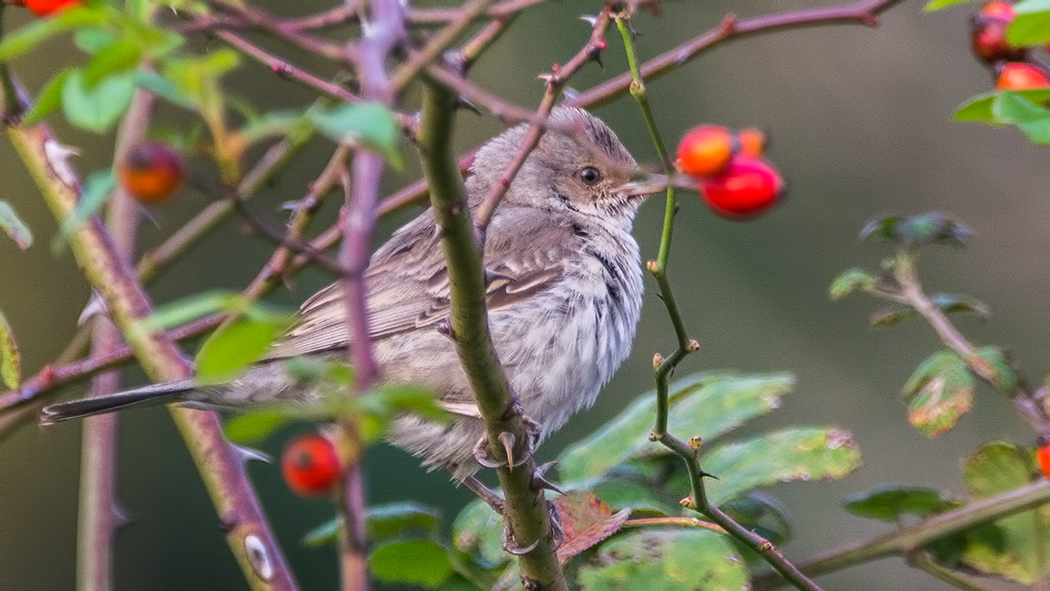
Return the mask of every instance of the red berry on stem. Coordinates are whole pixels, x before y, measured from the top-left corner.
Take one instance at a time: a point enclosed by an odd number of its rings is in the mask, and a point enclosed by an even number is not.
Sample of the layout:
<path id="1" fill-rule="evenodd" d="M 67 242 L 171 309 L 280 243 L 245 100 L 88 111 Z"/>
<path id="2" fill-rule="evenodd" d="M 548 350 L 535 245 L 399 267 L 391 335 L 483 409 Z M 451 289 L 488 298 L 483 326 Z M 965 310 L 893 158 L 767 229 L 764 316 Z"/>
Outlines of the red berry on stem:
<path id="1" fill-rule="evenodd" d="M 118 178 L 121 185 L 129 195 L 141 202 L 153 204 L 165 201 L 175 194 L 182 182 L 183 172 L 181 158 L 174 150 L 165 144 L 157 142 L 144 142 L 132 146 L 117 166 Z"/>
<path id="2" fill-rule="evenodd" d="M 734 138 L 730 130 L 722 126 L 712 125 L 702 125 L 689 130 L 679 143 L 677 151 L 677 165 L 682 172 L 695 176 L 706 176 L 719 173 L 727 167 L 734 153 Z"/>
<path id="3" fill-rule="evenodd" d="M 730 219 L 741 220 L 759 215 L 774 205 L 784 193 L 785 183 L 778 171 L 764 159 L 741 155 L 731 161 L 727 169 L 718 175 L 700 180 L 700 193 L 704 200 L 715 213 Z"/>
<path id="4" fill-rule="evenodd" d="M 23 4 L 29 10 L 39 17 L 47 17 L 58 11 L 72 6 L 81 4 L 81 0 L 24 0 Z"/>
<path id="5" fill-rule="evenodd" d="M 1050 478 L 1050 444 L 1044 444 L 1040 444 L 1036 451 L 1036 456 L 1038 464 L 1042 473 L 1045 478 Z"/>
<path id="6" fill-rule="evenodd" d="M 315 496 L 324 494 L 332 490 L 341 475 L 341 467 L 339 458 L 333 445 L 328 439 L 318 434 L 307 434 L 297 436 L 289 442 L 282 455 L 281 466 L 285 481 L 293 491 L 302 496 Z"/>
<path id="7" fill-rule="evenodd" d="M 1027 56 L 1028 52 L 1027 48 L 1011 46 L 1006 39 L 1006 31 L 1015 16 L 1013 5 L 1007 2 L 997 0 L 984 5 L 980 11 L 974 15 L 971 21 L 971 44 L 974 54 L 982 61 L 988 64 L 992 64 L 1002 61 L 1023 61 Z"/>
<path id="8" fill-rule="evenodd" d="M 737 141 L 739 148 L 741 154 L 757 158 L 763 155 L 765 151 L 767 142 L 764 132 L 756 128 L 746 128 L 738 132 L 737 137 Z"/>
<path id="9" fill-rule="evenodd" d="M 997 79 L 997 90 L 1023 90 L 1050 87 L 1050 78 L 1045 69 L 1034 64 L 1021 62 L 1009 62 L 1002 65 L 999 71 Z"/>

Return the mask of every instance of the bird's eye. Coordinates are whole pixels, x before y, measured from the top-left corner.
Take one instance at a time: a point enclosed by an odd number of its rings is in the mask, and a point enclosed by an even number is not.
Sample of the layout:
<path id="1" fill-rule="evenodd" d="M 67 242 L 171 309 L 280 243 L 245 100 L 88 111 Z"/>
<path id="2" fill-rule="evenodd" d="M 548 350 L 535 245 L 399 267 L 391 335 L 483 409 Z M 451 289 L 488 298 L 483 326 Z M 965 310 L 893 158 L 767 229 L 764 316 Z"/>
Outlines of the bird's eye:
<path id="1" fill-rule="evenodd" d="M 579 179 L 584 183 L 588 185 L 596 185 L 602 178 L 601 172 L 595 167 L 591 166 L 587 166 L 580 169 L 577 174 Z"/>

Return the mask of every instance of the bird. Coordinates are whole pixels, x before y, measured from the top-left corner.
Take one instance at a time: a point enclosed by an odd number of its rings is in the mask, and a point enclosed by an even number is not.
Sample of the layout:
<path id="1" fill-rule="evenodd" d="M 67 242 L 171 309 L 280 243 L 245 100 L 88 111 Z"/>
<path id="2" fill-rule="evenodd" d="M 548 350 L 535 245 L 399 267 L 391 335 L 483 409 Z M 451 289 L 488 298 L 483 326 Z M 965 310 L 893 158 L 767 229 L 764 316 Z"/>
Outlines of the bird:
<path id="1" fill-rule="evenodd" d="M 644 289 L 638 245 L 631 232 L 635 215 L 647 195 L 661 188 L 656 176 L 642 177 L 636 161 L 605 122 L 577 107 L 557 106 L 551 112 L 543 135 L 507 188 L 486 229 L 483 260 L 487 281 L 488 320 L 493 344 L 507 378 L 531 424 L 535 426 L 536 444 L 566 423 L 572 415 L 591 404 L 629 354 L 640 317 Z M 446 469 L 455 481 L 466 481 L 481 467 L 475 449 L 486 433 L 475 400 L 447 329 L 450 310 L 448 277 L 437 224 L 430 208 L 395 232 L 373 255 L 365 273 L 369 333 L 383 381 L 425 384 L 434 390 L 453 420 L 444 424 L 409 414 L 395 420 L 388 435 L 390 442 L 421 458 L 425 467 Z M 291 325 L 260 360 L 230 383 L 201 385 L 188 378 L 107 395 L 53 404 L 42 409 L 41 423 L 54 423 L 141 405 L 164 403 L 217 410 L 317 399 L 317 385 L 305 386 L 288 375 L 282 360 L 303 355 L 345 359 L 350 340 L 342 288 L 336 282 L 303 302 Z M 464 186 L 472 212 L 499 182 L 523 142 L 529 127 L 524 124 L 508 129 L 479 147 Z"/>

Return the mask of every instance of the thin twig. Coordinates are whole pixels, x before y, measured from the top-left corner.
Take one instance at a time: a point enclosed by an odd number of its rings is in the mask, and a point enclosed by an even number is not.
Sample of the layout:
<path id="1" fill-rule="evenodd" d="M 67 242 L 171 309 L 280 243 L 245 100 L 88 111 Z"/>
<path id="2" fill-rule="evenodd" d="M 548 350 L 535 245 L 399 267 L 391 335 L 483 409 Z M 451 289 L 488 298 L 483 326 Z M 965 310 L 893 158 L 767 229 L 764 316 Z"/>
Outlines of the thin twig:
<path id="1" fill-rule="evenodd" d="M 546 76 L 547 88 L 530 126 L 517 153 L 503 172 L 500 179 L 483 199 L 475 213 L 475 225 L 484 236 L 484 229 L 490 221 L 497 205 L 510 186 L 513 180 L 529 155 L 538 144 L 545 130 L 544 125 L 562 90 L 569 80 L 584 64 L 597 59 L 606 45 L 604 37 L 612 21 L 608 8 L 603 10 L 595 20 L 590 37 L 585 45 L 563 66 Z"/>
<path id="2" fill-rule="evenodd" d="M 171 408 L 172 414 L 200 471 L 218 513 L 223 518 L 223 530 L 231 550 L 250 585 L 257 588 L 292 589 L 295 585 L 245 472 L 239 453 L 225 441 L 216 413 Z M 118 254 L 112 241 L 97 218 L 92 218 L 72 237 L 71 247 L 86 277 L 104 298 L 111 316 L 127 339 L 144 369 L 156 382 L 190 376 L 190 365 L 172 341 L 162 334 L 141 329 L 139 322 L 151 313 L 150 303 L 126 260 Z M 80 194 L 79 181 L 66 161 L 55 157 L 54 151 L 45 147 L 58 145 L 49 130 L 43 124 L 26 127 L 7 122 L 7 135 L 58 221 L 66 219 L 74 209 Z"/>
<path id="3" fill-rule="evenodd" d="M 837 24 L 859 24 L 871 27 L 878 25 L 878 16 L 903 0 L 866 0 L 850 4 L 792 11 L 739 20 L 734 15 L 727 15 L 718 26 L 645 62 L 639 69 L 642 80 L 651 80 L 668 73 L 704 52 L 726 41 L 788 29 Z M 628 91 L 632 80 L 630 73 L 625 73 L 567 100 L 567 104 L 584 107 L 591 107 L 606 103 Z"/>
<path id="4" fill-rule="evenodd" d="M 686 444 L 667 432 L 669 404 L 668 393 L 670 375 L 681 360 L 688 354 L 697 350 L 700 346 L 688 338 L 683 320 L 675 302 L 668 277 L 668 264 L 676 210 L 676 194 L 674 184 L 668 184 L 664 222 L 658 260 L 649 262 L 648 268 L 656 279 L 666 308 L 675 331 L 678 348 L 669 358 L 654 360 L 654 371 L 657 387 L 657 415 L 651 439 L 659 442 L 683 459 L 689 473 L 692 497 L 683 501 L 683 505 L 699 512 L 756 552 L 780 574 L 799 589 L 810 591 L 819 591 L 819 587 L 804 575 L 767 540 L 742 526 L 708 500 L 703 480 L 706 475 L 701 469 L 698 459 L 699 444 Z M 628 11 L 615 15 L 615 21 L 623 39 L 632 78 L 630 89 L 632 95 L 637 101 L 666 175 L 670 177 L 673 171 L 668 152 L 654 116 L 637 62 Z"/>

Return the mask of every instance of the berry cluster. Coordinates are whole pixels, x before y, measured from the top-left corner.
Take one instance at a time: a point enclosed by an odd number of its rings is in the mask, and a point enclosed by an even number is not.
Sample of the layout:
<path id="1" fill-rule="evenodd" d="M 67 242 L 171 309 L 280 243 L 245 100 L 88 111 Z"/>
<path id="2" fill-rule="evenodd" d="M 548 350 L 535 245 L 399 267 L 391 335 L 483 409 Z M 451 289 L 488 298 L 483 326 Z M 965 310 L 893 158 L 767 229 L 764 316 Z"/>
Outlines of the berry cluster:
<path id="1" fill-rule="evenodd" d="M 971 45 L 974 53 L 978 60 L 990 66 L 995 73 L 997 90 L 1024 90 L 1050 87 L 1050 73 L 1045 66 L 1033 60 L 1031 48 L 1011 46 L 1006 37 L 1007 30 L 1015 17 L 1014 5 L 1004 0 L 992 0 L 984 5 L 971 19 Z"/>
<path id="2" fill-rule="evenodd" d="M 681 172 L 699 178 L 699 193 L 707 204 L 715 213 L 730 219 L 739 220 L 754 217 L 766 211 L 781 199 L 785 191 L 785 183 L 779 172 L 763 157 L 766 142 L 764 134 L 759 130 L 751 128 L 735 132 L 720 125 L 702 125 L 692 129 L 685 134 L 678 145 L 676 166 Z"/>

